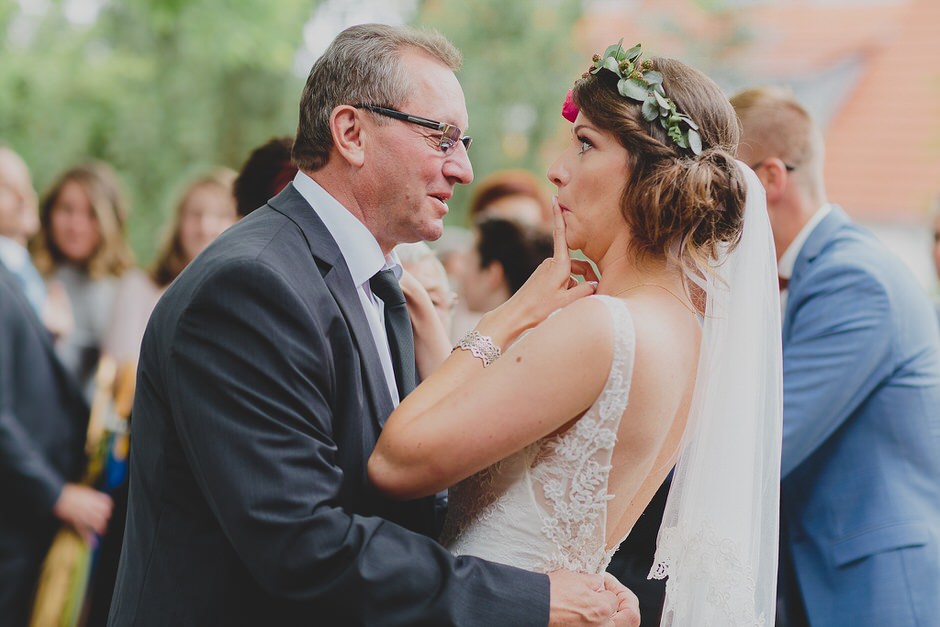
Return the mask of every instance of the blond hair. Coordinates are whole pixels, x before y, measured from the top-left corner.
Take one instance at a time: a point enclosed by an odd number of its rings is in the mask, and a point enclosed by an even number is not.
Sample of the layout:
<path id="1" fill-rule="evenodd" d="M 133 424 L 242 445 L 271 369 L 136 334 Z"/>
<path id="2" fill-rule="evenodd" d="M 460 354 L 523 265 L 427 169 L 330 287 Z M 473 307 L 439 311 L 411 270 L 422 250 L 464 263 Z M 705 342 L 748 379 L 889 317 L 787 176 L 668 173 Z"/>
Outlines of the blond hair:
<path id="1" fill-rule="evenodd" d="M 820 132 L 807 109 L 798 102 L 790 89 L 776 86 L 760 86 L 743 90 L 731 98 L 731 103 L 740 119 L 743 129 L 742 143 L 753 157 L 751 165 L 775 156 L 794 169 L 794 177 L 810 190 L 824 196 L 823 180 L 824 143 Z"/>
<path id="2" fill-rule="evenodd" d="M 183 249 L 181 234 L 182 217 L 191 196 L 198 190 L 205 188 L 214 188 L 226 196 L 231 201 L 233 217 L 236 213 L 233 189 L 237 173 L 227 168 L 216 168 L 207 174 L 196 179 L 187 186 L 181 195 L 175 207 L 171 222 L 158 255 L 150 271 L 151 277 L 155 284 L 161 287 L 168 285 L 177 277 L 191 260 Z"/>
<path id="3" fill-rule="evenodd" d="M 91 256 L 80 265 L 89 277 L 119 276 L 133 265 L 133 254 L 125 238 L 127 207 L 117 176 L 108 164 L 97 161 L 92 161 L 69 169 L 58 177 L 44 197 L 40 205 L 40 231 L 31 244 L 31 250 L 36 267 L 45 276 L 51 275 L 59 265 L 69 262 L 53 238 L 51 231 L 51 215 L 66 184 L 73 182 L 81 186 L 89 201 L 99 229 L 101 241 Z"/>

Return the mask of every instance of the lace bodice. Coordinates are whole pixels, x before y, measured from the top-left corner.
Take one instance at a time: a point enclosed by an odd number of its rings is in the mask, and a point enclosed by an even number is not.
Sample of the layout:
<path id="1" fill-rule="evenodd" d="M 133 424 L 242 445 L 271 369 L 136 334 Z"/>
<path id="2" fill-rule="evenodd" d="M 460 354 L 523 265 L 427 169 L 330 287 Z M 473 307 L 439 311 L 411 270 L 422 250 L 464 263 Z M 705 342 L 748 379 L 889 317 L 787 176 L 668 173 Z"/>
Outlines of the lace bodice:
<path id="1" fill-rule="evenodd" d="M 608 296 L 593 296 L 606 304 L 612 318 L 614 347 L 610 373 L 600 396 L 575 425 L 562 433 L 545 438 L 461 482 L 450 490 L 448 515 L 441 540 L 453 553 L 474 555 L 498 562 L 540 572 L 548 572 L 560 568 L 597 574 L 605 570 L 613 553 L 606 551 L 606 533 L 609 471 L 618 428 L 628 401 L 635 354 L 635 332 L 629 310 L 622 301 Z"/>

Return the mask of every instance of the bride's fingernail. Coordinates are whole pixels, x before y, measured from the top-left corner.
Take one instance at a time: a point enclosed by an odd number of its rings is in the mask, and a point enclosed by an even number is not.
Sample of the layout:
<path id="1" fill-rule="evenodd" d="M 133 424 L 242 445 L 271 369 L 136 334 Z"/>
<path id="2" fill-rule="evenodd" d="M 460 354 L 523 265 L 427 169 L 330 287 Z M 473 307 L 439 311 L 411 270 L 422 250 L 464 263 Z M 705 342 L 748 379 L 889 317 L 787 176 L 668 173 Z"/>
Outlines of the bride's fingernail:
<path id="1" fill-rule="evenodd" d="M 596 281 L 589 281 L 589 282 L 593 287 L 593 289 L 596 293 L 598 286 L 598 282 Z"/>

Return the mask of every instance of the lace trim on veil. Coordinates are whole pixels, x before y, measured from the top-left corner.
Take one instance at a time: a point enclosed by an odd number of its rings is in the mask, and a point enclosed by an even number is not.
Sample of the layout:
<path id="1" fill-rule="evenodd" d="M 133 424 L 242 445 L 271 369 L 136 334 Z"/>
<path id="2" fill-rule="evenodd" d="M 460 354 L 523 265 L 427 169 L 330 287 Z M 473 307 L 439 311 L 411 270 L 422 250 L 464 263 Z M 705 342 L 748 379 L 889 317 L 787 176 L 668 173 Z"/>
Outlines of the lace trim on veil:
<path id="1" fill-rule="evenodd" d="M 756 585 L 751 567 L 743 560 L 741 550 L 731 538 L 719 536 L 711 526 L 706 524 L 693 531 L 675 527 L 663 529 L 658 540 L 658 547 L 666 557 L 654 565 L 650 577 L 654 579 L 668 579 L 666 583 L 666 600 L 663 612 L 664 618 L 674 611 L 675 599 L 682 595 L 688 579 L 708 583 L 705 598 L 712 608 L 721 608 L 722 616 L 710 616 L 703 612 L 700 616 L 700 625 L 707 627 L 714 625 L 728 625 L 734 627 L 756 626 L 765 627 L 766 621 L 765 615 L 755 616 L 754 598 Z"/>

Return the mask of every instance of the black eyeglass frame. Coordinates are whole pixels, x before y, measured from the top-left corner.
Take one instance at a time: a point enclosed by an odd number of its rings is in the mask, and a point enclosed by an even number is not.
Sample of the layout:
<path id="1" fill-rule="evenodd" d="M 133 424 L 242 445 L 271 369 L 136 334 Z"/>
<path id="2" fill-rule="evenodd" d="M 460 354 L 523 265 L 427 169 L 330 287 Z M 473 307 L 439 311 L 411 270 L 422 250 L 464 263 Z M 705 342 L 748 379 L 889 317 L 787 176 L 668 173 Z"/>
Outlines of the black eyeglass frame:
<path id="1" fill-rule="evenodd" d="M 749 166 L 751 170 L 756 172 L 757 168 L 763 166 L 767 160 L 777 157 L 767 157 L 754 164 Z M 796 166 L 787 163 L 787 162 L 777 159 L 782 163 L 784 167 L 787 172 L 792 172 L 796 170 Z"/>
<path id="2" fill-rule="evenodd" d="M 426 118 L 409 114 L 390 108 L 366 104 L 355 104 L 354 107 L 367 110 L 380 115 L 403 121 L 441 132 L 441 137 L 438 143 L 438 147 L 444 155 L 450 154 L 458 142 L 464 145 L 465 150 L 469 151 L 472 141 L 472 137 L 462 134 L 462 129 L 450 124 L 436 121 Z"/>

